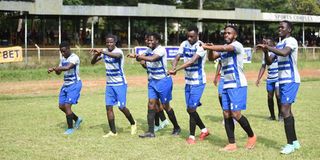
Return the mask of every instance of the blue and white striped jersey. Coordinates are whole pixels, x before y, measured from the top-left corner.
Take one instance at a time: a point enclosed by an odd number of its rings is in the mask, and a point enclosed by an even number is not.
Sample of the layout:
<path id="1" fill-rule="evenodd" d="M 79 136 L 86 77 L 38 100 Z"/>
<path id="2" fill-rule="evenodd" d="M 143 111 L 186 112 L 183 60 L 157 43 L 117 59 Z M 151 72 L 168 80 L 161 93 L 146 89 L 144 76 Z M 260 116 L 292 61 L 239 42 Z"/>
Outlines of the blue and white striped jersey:
<path id="1" fill-rule="evenodd" d="M 207 53 L 200 45 L 202 42 L 198 40 L 197 42 L 192 45 L 187 40 L 183 42 L 182 42 L 180 46 L 177 54 L 178 54 L 184 58 L 184 62 L 186 62 L 192 59 L 192 57 L 196 54 L 200 56 L 200 57 L 193 65 L 186 68 L 185 69 L 185 80 L 186 84 L 192 85 L 205 84 L 206 82 L 206 76 L 205 72 L 204 67 L 206 60 Z"/>
<path id="2" fill-rule="evenodd" d="M 159 80 L 164 78 L 168 76 L 167 73 L 167 58 L 166 49 L 160 45 L 158 47 L 153 50 L 149 48 L 146 50 L 145 55 L 147 56 L 151 56 L 155 54 L 159 55 L 160 57 L 159 59 L 153 62 L 146 61 L 147 71 L 148 75 L 148 79 L 155 79 Z"/>
<path id="3" fill-rule="evenodd" d="M 287 47 L 291 48 L 291 52 L 288 56 L 282 57 L 284 56 L 277 56 L 278 59 L 279 83 L 280 84 L 295 82 L 296 83 L 300 83 L 300 76 L 298 72 L 297 66 L 298 50 L 298 44 L 295 38 L 291 37 L 287 37 L 277 44 L 276 48 L 281 49 Z"/>
<path id="4" fill-rule="evenodd" d="M 104 60 L 106 69 L 106 84 L 109 86 L 117 86 L 125 84 L 127 84 L 125 77 L 124 70 L 123 72 L 124 58 L 123 51 L 120 49 L 116 47 L 110 52 L 112 53 L 120 54 L 122 55 L 121 58 L 114 58 L 109 56 L 105 54 L 102 54 L 101 57 Z M 107 49 L 103 49 L 103 53 L 106 53 Z"/>
<path id="5" fill-rule="evenodd" d="M 222 71 L 224 76 L 224 84 L 223 89 L 229 88 L 235 88 L 247 86 L 247 81 L 243 72 L 243 57 L 245 53 L 243 46 L 240 42 L 236 41 L 235 41 L 230 44 L 234 47 L 234 51 L 230 52 L 221 52 L 220 54 L 222 67 Z"/>
<path id="6" fill-rule="evenodd" d="M 72 53 L 71 54 L 67 59 L 64 56 L 60 61 L 59 67 L 60 66 L 67 66 L 71 63 L 74 64 L 74 67 L 69 70 L 64 72 L 64 85 L 67 86 L 72 84 L 75 83 L 80 80 L 79 71 L 80 64 L 80 60 L 78 56 L 76 54 Z"/>
<path id="7" fill-rule="evenodd" d="M 275 58 L 270 66 L 269 64 L 268 66 L 268 70 L 267 81 L 279 80 L 278 79 L 278 60 L 279 59 Z M 263 53 L 263 55 L 262 64 L 266 64 L 265 61 L 265 57 Z M 269 52 L 268 53 L 269 56 L 275 53 Z"/>

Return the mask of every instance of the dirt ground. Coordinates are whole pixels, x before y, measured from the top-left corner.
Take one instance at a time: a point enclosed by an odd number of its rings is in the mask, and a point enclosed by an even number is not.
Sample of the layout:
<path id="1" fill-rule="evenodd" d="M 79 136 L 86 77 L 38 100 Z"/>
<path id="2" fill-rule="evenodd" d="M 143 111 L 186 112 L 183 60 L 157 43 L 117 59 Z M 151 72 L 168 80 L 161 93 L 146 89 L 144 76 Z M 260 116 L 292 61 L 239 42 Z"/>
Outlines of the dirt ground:
<path id="1" fill-rule="evenodd" d="M 0 95 L 24 95 L 29 94 L 40 95 L 44 93 L 56 93 L 62 85 L 62 80 L 44 80 L 40 81 L 33 81 L 11 82 L 0 82 Z M 100 78 L 98 79 L 82 79 L 83 85 L 83 90 L 92 90 L 97 89 L 101 87 L 105 87 L 105 78 Z M 147 76 L 127 76 L 128 86 L 133 86 L 137 87 L 138 86 L 145 87 L 147 83 Z M 316 78 L 320 77 L 320 69 L 310 70 L 312 69 L 305 69 L 299 71 L 301 78 Z M 245 72 L 246 77 L 248 81 L 255 81 L 259 72 L 255 71 Z M 184 84 L 184 75 L 180 73 L 179 75 L 173 76 L 174 83 L 182 85 Z M 212 83 L 214 76 L 212 72 L 207 75 L 207 83 Z"/>

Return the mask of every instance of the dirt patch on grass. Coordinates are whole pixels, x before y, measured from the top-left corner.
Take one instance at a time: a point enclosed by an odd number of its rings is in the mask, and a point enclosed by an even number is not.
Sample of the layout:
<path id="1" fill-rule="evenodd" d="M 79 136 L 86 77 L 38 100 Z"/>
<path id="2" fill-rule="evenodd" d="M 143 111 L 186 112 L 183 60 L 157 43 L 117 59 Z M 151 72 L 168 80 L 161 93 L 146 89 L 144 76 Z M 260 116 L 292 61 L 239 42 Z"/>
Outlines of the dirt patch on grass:
<path id="1" fill-rule="evenodd" d="M 0 94 L 7 95 L 18 95 L 31 94 L 38 95 L 52 93 L 58 94 L 60 88 L 63 82 L 62 80 L 43 80 L 39 81 L 32 81 L 10 82 L 0 82 Z M 97 90 L 103 88 L 104 91 L 105 83 L 105 77 L 93 79 L 82 79 L 83 83 L 83 91 L 92 90 Z M 131 87 L 146 87 L 147 83 L 147 76 L 127 76 L 128 86 Z M 301 78 L 320 78 L 320 69 L 305 69 L 299 71 Z M 177 85 L 184 85 L 184 76 L 183 72 L 178 73 L 180 74 L 173 76 L 174 83 Z M 258 75 L 258 71 L 250 71 L 245 73 L 246 77 L 248 81 L 255 81 Z M 212 72 L 207 74 L 207 83 L 212 83 L 214 75 L 214 73 Z"/>

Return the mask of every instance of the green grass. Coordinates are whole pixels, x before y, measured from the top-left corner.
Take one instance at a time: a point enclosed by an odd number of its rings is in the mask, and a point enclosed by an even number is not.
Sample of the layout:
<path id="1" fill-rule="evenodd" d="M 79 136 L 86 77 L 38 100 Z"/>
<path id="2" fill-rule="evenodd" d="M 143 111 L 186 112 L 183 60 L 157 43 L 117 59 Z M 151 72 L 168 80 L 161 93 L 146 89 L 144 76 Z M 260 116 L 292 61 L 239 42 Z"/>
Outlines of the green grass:
<path id="1" fill-rule="evenodd" d="M 319 131 L 320 120 L 316 111 L 320 105 L 318 96 L 320 88 L 320 80 L 304 80 L 301 85 L 296 102 L 293 106 L 293 111 L 295 115 L 297 134 L 302 146 L 300 150 L 290 155 L 285 156 L 279 154 L 280 148 L 286 141 L 282 122 L 272 121 L 267 121 L 268 113 L 266 102 L 266 94 L 264 84 L 257 88 L 250 81 L 248 89 L 248 108 L 243 113 L 249 120 L 254 131 L 258 136 L 258 142 L 256 148 L 250 151 L 245 150 L 243 146 L 246 142 L 246 134 L 237 124 L 235 134 L 239 150 L 232 153 L 219 152 L 220 148 L 226 144 L 227 140 L 222 120 L 221 109 L 218 103 L 216 88 L 211 83 L 207 85 L 202 100 L 203 106 L 198 109 L 199 114 L 207 127 L 212 133 L 207 139 L 192 146 L 186 144 L 185 140 L 188 135 L 188 117 L 184 102 L 184 91 L 182 83 L 174 85 L 172 106 L 175 110 L 178 121 L 182 128 L 182 134 L 178 137 L 171 137 L 172 125 L 156 133 L 156 139 L 139 139 L 137 135 L 131 137 L 129 123 L 119 110 L 115 108 L 115 113 L 118 136 L 111 138 L 101 138 L 109 129 L 106 119 L 104 104 L 104 87 L 93 89 L 84 88 L 78 105 L 73 107 L 75 113 L 83 117 L 84 121 L 80 129 L 70 136 L 63 135 L 66 125 L 65 116 L 57 107 L 57 95 L 60 88 L 56 88 L 57 93 L 48 93 L 44 92 L 40 95 L 25 94 L 21 95 L 10 95 L 6 94 L 0 95 L 0 159 L 174 159 L 246 159 L 250 160 L 257 159 L 304 159 L 315 159 L 320 156 Z M 128 91 L 128 107 L 131 111 L 138 124 L 138 133 L 143 133 L 147 128 L 146 117 L 147 87 L 129 86 Z M 195 134 L 199 134 L 198 127 Z"/>

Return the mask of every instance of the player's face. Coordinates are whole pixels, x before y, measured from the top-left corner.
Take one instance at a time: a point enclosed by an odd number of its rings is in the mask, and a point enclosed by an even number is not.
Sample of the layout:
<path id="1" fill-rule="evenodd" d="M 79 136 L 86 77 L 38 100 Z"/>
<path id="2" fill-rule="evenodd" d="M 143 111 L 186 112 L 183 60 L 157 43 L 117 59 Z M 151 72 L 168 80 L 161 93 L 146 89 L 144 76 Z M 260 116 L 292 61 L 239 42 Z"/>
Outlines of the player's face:
<path id="1" fill-rule="evenodd" d="M 70 53 L 70 48 L 66 47 L 62 47 L 61 46 L 60 51 L 63 57 L 68 58 L 70 56 L 71 52 Z"/>
<path id="2" fill-rule="evenodd" d="M 284 22 L 280 22 L 279 27 L 279 36 L 282 38 L 288 37 L 286 36 L 289 35 L 291 31 L 291 30 L 288 26 L 288 24 Z"/>
<path id="3" fill-rule="evenodd" d="M 237 35 L 234 29 L 229 27 L 227 27 L 224 31 L 224 40 L 225 40 L 227 44 L 231 43 L 236 39 Z"/>
<path id="4" fill-rule="evenodd" d="M 159 40 L 158 40 L 153 36 L 149 36 L 147 40 L 147 46 L 152 49 L 155 49 L 159 44 Z"/>
<path id="5" fill-rule="evenodd" d="M 189 31 L 187 34 L 187 40 L 188 40 L 190 44 L 195 44 L 193 43 L 197 42 L 198 38 L 198 34 L 194 31 Z"/>
<path id="6" fill-rule="evenodd" d="M 106 38 L 106 45 L 108 49 L 108 50 L 112 51 L 115 47 L 115 42 L 113 38 Z"/>

